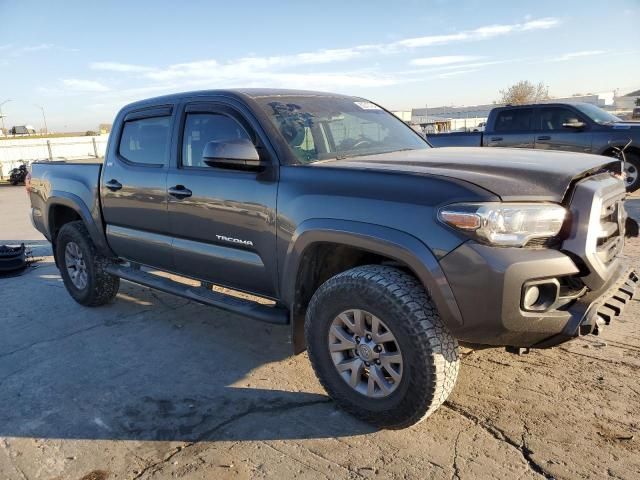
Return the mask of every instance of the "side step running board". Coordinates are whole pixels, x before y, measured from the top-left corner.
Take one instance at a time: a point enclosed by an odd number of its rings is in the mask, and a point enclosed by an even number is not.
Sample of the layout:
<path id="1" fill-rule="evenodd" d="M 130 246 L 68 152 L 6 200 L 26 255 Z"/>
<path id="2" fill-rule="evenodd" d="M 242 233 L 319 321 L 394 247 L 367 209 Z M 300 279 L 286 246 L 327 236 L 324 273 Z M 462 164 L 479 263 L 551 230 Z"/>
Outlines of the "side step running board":
<path id="1" fill-rule="evenodd" d="M 246 300 L 210 290 L 204 287 L 194 287 L 146 272 L 135 267 L 126 267 L 112 263 L 105 269 L 110 273 L 123 279 L 195 301 L 204 304 L 249 317 L 255 320 L 268 323 L 284 325 L 289 323 L 289 313 L 287 309 L 281 306 L 269 306 Z"/>

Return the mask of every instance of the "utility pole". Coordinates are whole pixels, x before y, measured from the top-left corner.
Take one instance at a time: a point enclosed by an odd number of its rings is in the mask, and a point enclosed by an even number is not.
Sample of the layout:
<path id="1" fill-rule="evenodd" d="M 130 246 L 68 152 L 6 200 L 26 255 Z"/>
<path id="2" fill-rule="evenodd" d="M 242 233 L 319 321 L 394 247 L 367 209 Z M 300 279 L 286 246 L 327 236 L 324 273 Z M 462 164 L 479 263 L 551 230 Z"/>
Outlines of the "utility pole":
<path id="1" fill-rule="evenodd" d="M 48 134 L 48 130 L 45 113 L 44 109 L 42 106 L 35 104 L 34 105 L 42 111 L 42 113 L 44 124 L 45 135 Z"/>
<path id="2" fill-rule="evenodd" d="M 5 131 L 4 116 L 2 112 L 2 106 L 7 103 L 11 101 L 11 99 L 8 99 L 0 103 L 0 120 L 2 124 L 2 128 L 3 132 Z"/>

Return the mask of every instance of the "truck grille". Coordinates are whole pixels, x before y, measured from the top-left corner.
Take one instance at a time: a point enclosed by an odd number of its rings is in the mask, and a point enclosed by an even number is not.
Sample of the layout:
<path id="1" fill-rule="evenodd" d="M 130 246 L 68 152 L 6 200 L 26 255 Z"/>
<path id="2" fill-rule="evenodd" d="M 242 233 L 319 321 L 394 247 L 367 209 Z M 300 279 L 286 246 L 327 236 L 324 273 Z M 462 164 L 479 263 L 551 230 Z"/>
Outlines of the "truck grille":
<path id="1" fill-rule="evenodd" d="M 561 248 L 579 258 L 583 265 L 584 275 L 582 279 L 585 285 L 591 289 L 596 290 L 603 286 L 611 276 L 616 266 L 624 245 L 624 229 L 626 218 L 624 206 L 624 198 L 626 194 L 624 183 L 619 179 L 609 174 L 604 173 L 589 177 L 577 183 L 574 190 L 569 207 L 571 214 L 571 228 L 568 237 L 564 240 Z"/>
<path id="2" fill-rule="evenodd" d="M 624 208 L 623 199 L 616 195 L 603 201 L 600 219 L 599 232 L 596 245 L 596 253 L 598 257 L 604 265 L 609 265 L 617 256 L 622 251 L 624 244 L 624 227 L 626 219 L 626 214 Z"/>

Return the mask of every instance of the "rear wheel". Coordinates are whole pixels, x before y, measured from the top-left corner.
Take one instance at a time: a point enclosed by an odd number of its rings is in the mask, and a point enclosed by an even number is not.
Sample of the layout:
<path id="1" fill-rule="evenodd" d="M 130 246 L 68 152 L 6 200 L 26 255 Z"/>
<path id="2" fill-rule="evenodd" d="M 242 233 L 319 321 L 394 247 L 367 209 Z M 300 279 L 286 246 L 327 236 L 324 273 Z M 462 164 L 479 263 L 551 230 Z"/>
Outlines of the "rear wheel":
<path id="1" fill-rule="evenodd" d="M 453 389 L 459 367 L 457 340 L 451 336 L 442 323 L 435 307 L 422 286 L 415 278 L 395 268 L 384 266 L 371 265 L 351 269 L 332 278 L 319 287 L 309 304 L 305 324 L 305 333 L 310 360 L 321 383 L 339 406 L 355 416 L 376 426 L 386 428 L 404 428 L 424 420 L 442 404 Z"/>
<path id="2" fill-rule="evenodd" d="M 119 278 L 106 272 L 105 268 L 110 260 L 98 254 L 86 228 L 80 220 L 65 224 L 61 229 L 56 240 L 56 254 L 62 278 L 66 288 L 72 297 L 79 303 L 86 306 L 99 306 L 110 302 L 117 294 L 119 287 Z"/>

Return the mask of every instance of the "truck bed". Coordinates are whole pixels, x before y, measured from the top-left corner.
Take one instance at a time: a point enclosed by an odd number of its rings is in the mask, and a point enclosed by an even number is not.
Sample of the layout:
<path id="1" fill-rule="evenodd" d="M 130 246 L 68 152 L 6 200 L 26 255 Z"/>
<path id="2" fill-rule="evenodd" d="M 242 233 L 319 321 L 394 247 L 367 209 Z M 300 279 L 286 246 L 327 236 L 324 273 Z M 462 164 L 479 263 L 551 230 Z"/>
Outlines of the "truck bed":
<path id="1" fill-rule="evenodd" d="M 50 225 L 48 221 L 49 206 L 52 202 L 64 205 L 68 203 L 81 211 L 76 211 L 80 217 L 92 221 L 89 225 L 102 225 L 99 197 L 99 190 L 102 162 L 95 159 L 82 159 L 67 161 L 38 161 L 33 163 L 31 169 L 31 181 L 28 189 L 32 205 L 34 226 L 48 238 L 51 238 Z"/>

